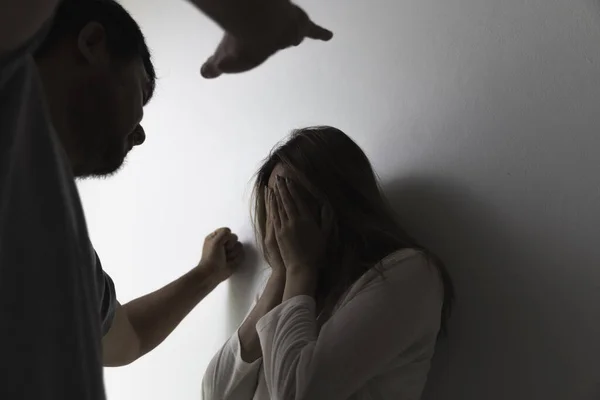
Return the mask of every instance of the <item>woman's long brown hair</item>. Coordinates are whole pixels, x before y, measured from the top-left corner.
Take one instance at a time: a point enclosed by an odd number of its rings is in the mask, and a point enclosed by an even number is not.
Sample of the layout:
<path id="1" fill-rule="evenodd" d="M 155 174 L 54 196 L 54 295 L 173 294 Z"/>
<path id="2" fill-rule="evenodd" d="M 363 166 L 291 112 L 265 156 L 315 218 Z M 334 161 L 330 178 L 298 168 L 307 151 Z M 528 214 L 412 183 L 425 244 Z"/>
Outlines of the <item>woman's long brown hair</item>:
<path id="1" fill-rule="evenodd" d="M 266 215 L 264 196 L 264 190 L 276 165 L 281 164 L 309 196 L 316 207 L 328 206 L 334 215 L 334 226 L 329 239 L 327 252 L 328 266 L 320 271 L 316 297 L 318 305 L 335 303 L 345 291 L 369 269 L 374 268 L 380 271 L 380 261 L 390 254 L 402 249 L 415 249 L 423 253 L 439 272 L 444 288 L 444 299 L 442 311 L 441 332 L 444 333 L 454 297 L 454 289 L 449 275 L 442 261 L 406 234 L 398 223 L 395 215 L 381 189 L 370 162 L 359 146 L 349 137 L 338 129 L 326 125 L 295 130 L 288 139 L 274 148 L 257 173 L 253 194 L 254 204 L 253 220 L 258 244 L 264 252 L 264 243 Z"/>

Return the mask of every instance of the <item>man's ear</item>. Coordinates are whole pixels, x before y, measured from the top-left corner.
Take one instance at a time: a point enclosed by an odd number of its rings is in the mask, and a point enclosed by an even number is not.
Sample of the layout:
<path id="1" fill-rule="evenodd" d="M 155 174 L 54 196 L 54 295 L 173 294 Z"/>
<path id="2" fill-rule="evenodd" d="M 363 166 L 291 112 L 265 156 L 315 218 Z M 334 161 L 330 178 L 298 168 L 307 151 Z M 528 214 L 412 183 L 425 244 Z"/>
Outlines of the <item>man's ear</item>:
<path id="1" fill-rule="evenodd" d="M 78 36 L 77 44 L 80 54 L 87 63 L 91 65 L 99 65 L 108 64 L 109 60 L 109 54 L 107 46 L 107 41 L 105 28 L 99 22 L 90 22 L 82 28 Z"/>

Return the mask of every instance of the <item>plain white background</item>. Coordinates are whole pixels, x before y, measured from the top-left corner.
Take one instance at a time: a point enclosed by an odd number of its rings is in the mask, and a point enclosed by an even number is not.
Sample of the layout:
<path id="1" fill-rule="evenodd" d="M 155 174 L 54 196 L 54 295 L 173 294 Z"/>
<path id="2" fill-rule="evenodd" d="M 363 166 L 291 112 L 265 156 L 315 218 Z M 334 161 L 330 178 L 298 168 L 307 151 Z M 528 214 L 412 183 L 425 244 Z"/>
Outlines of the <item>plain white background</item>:
<path id="1" fill-rule="evenodd" d="M 132 153 L 124 170 L 109 180 L 84 182 L 80 185 L 91 234 L 106 270 L 114 277 L 121 303 L 153 290 L 186 273 L 199 259 L 204 235 L 221 225 L 229 226 L 252 244 L 248 198 L 252 174 L 273 145 L 295 127 L 326 123 L 343 129 L 361 145 L 372 160 L 409 231 L 442 256 L 453 275 L 459 297 L 449 339 L 440 343 L 424 399 L 477 400 L 590 400 L 600 398 L 600 68 L 600 3 L 595 0 L 302 0 L 299 4 L 316 20 L 336 31 L 331 43 L 308 43 L 280 54 L 254 72 L 208 81 L 199 78 L 199 67 L 220 39 L 220 29 L 184 1 L 126 0 L 124 4 L 142 25 L 154 54 L 159 77 L 158 90 L 143 119 L 148 141 Z M 241 320 L 258 279 L 248 269 L 214 291 L 158 349 L 129 367 L 105 370 L 108 399 L 200 399 L 200 381 L 208 361 Z"/>

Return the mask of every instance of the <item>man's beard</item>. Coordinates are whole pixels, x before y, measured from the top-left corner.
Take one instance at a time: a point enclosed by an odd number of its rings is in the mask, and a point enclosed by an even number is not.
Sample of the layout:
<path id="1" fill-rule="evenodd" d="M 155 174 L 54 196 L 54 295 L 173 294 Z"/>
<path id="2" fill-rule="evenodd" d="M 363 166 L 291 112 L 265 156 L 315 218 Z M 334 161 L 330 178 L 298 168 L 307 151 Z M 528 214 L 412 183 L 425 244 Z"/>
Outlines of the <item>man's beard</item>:
<path id="1" fill-rule="evenodd" d="M 106 146 L 102 154 L 94 153 L 96 154 L 91 155 L 92 151 L 91 150 L 87 153 L 90 154 L 89 161 L 80 171 L 74 171 L 75 175 L 78 179 L 97 178 L 106 178 L 112 176 L 118 172 L 123 166 L 128 152 L 125 148 L 123 142 L 114 140 Z"/>

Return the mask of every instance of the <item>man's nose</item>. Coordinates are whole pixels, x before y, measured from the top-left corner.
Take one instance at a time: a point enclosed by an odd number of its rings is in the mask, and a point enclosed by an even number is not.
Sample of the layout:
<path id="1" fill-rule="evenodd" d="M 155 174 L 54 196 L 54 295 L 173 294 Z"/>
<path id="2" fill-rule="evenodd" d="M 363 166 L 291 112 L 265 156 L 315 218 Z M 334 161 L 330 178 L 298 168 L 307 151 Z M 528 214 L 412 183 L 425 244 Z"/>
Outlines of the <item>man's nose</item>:
<path id="1" fill-rule="evenodd" d="M 133 134 L 133 142 L 134 146 L 138 146 L 144 143 L 146 139 L 146 135 L 144 130 L 142 126 L 140 124 L 136 129 Z"/>

